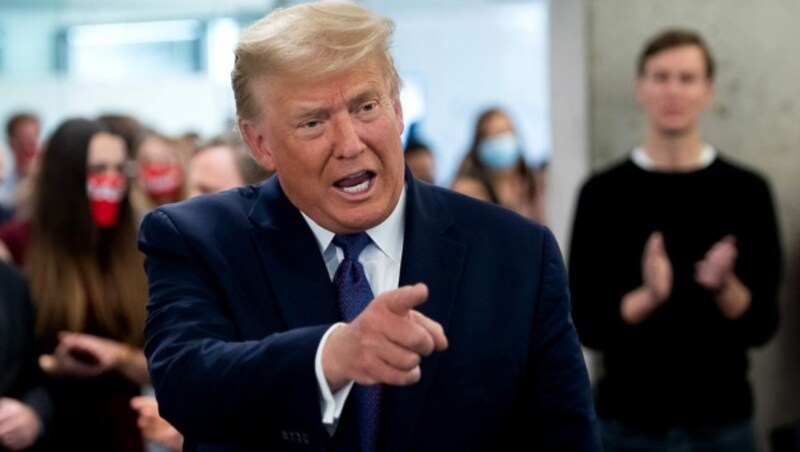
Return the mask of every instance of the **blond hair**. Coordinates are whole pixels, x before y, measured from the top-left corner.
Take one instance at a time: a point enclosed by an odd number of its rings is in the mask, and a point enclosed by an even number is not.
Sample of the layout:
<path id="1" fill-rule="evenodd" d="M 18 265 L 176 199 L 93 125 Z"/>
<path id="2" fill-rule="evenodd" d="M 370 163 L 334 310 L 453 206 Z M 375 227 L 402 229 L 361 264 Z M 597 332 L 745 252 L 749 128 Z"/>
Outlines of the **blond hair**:
<path id="1" fill-rule="evenodd" d="M 277 9 L 255 23 L 244 32 L 235 51 L 235 64 L 232 73 L 232 83 L 239 120 L 252 119 L 262 113 L 251 91 L 250 81 L 257 76 L 280 74 L 308 78 L 337 73 L 352 68 L 370 58 L 375 58 L 382 70 L 390 95 L 398 97 L 400 82 L 389 49 L 394 24 L 390 19 L 379 16 L 364 8 L 347 1 L 331 0 Z"/>

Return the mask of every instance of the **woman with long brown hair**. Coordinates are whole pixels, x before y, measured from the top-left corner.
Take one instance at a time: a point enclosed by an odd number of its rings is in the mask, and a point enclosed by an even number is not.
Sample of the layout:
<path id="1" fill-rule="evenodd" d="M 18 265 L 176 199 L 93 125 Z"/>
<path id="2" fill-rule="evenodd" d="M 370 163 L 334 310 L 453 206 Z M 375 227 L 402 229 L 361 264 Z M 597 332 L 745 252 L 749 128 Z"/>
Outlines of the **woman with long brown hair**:
<path id="1" fill-rule="evenodd" d="M 473 138 L 468 151 L 462 162 L 455 179 L 451 185 L 452 189 L 479 199 L 504 206 L 524 216 L 544 223 L 543 171 L 529 167 L 524 158 L 521 144 L 510 117 L 504 110 L 497 108 L 490 108 L 480 114 L 476 123 Z"/>
<path id="2" fill-rule="evenodd" d="M 106 131 L 100 123 L 83 119 L 73 119 L 62 123 L 48 140 L 35 188 L 26 263 L 33 299 L 37 312 L 37 334 L 43 353 L 40 363 L 48 375 L 55 406 L 55 430 L 52 443 L 60 450 L 105 451 L 142 451 L 144 446 L 136 422 L 136 414 L 129 406 L 129 401 L 149 379 L 142 349 L 147 287 L 140 254 L 136 248 L 136 223 L 129 199 L 129 167 L 124 139 Z"/>

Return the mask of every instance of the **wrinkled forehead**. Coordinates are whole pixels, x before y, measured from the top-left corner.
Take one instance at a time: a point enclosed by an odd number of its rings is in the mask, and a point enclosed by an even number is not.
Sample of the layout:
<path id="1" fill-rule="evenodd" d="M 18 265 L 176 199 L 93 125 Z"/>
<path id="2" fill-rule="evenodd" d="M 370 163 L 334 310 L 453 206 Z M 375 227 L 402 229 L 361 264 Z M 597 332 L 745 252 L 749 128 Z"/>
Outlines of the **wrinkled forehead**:
<path id="1" fill-rule="evenodd" d="M 287 72 L 272 74 L 264 74 L 255 78 L 252 85 L 254 94 L 258 99 L 260 105 L 270 108 L 318 108 L 323 104 L 341 101 L 347 102 L 361 97 L 370 96 L 384 98 L 391 98 L 388 81 L 378 66 L 375 62 L 368 61 L 350 68 L 330 73 L 310 75 Z"/>

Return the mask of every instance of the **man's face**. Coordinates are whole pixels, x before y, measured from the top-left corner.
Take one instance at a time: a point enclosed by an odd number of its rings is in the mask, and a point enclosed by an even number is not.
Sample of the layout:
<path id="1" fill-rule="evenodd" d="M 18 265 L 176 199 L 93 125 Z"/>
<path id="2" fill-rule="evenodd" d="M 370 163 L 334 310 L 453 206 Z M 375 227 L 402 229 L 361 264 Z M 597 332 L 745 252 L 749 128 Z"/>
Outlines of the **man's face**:
<path id="1" fill-rule="evenodd" d="M 321 226 L 336 233 L 348 233 L 366 230 L 384 221 L 395 208 L 404 184 L 404 160 L 400 136 L 404 127 L 400 102 L 389 94 L 383 74 L 375 62 L 368 61 L 340 73 L 311 80 L 302 80 L 295 76 L 275 75 L 253 80 L 251 89 L 263 108 L 257 119 L 243 121 L 242 126 L 247 141 L 260 163 L 269 170 L 275 170 L 284 191 L 292 203 Z"/>
<path id="2" fill-rule="evenodd" d="M 193 197 L 203 194 L 218 192 L 239 186 L 244 184 L 237 165 L 235 151 L 226 146 L 217 146 L 203 150 L 192 158 L 189 163 L 188 196 Z"/>
<path id="3" fill-rule="evenodd" d="M 682 135 L 697 129 L 702 112 L 714 100 L 714 84 L 707 78 L 705 60 L 700 47 L 689 45 L 668 49 L 651 56 L 645 63 L 644 73 L 639 77 L 637 84 L 637 99 L 648 118 L 649 126 L 657 132 L 666 135 Z"/>
<path id="4" fill-rule="evenodd" d="M 23 176 L 28 175 L 32 167 L 35 163 L 39 146 L 39 137 L 40 129 L 39 124 L 35 121 L 27 120 L 18 124 L 12 135 L 8 136 L 9 146 L 12 150 L 15 157 L 16 169 L 17 173 Z"/>

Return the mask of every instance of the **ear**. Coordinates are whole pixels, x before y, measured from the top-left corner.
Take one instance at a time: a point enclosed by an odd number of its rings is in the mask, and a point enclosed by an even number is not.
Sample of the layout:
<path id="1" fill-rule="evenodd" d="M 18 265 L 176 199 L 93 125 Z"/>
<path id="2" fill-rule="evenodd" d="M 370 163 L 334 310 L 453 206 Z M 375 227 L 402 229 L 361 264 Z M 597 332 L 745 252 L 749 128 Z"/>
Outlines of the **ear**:
<path id="1" fill-rule="evenodd" d="M 239 125 L 240 131 L 244 139 L 251 151 L 256 161 L 269 172 L 275 171 L 275 167 L 273 154 L 266 141 L 264 134 L 258 125 L 251 120 L 239 119 Z"/>
<path id="2" fill-rule="evenodd" d="M 392 101 L 395 117 L 399 136 L 402 135 L 404 128 L 404 121 L 402 105 L 399 96 L 395 96 Z"/>

